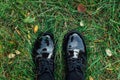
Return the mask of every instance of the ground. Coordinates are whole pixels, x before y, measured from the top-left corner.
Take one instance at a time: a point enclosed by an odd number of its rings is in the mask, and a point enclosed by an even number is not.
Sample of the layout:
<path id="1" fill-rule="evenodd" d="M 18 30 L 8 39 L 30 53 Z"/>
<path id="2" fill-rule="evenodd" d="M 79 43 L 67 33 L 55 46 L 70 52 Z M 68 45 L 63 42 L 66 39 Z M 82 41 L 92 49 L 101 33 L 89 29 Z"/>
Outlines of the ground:
<path id="1" fill-rule="evenodd" d="M 56 80 L 63 80 L 65 72 L 64 71 L 64 60 L 62 54 L 63 54 L 62 49 L 62 43 L 64 35 L 68 32 L 72 30 L 76 30 L 80 32 L 83 36 L 84 37 L 87 48 L 87 57 L 88 57 L 87 61 L 86 80 L 120 80 L 120 1 L 118 0 L 36 0 L 38 1 L 30 0 L 1 0 L 0 3 L 0 80 L 33 80 L 35 76 L 34 72 L 33 71 L 34 66 L 35 66 L 32 60 L 31 53 L 34 42 L 40 32 L 44 32 L 49 31 L 53 33 L 55 37 L 56 47 L 56 52 L 55 61 L 56 65 L 55 76 Z M 86 11 L 80 12 L 77 8 L 79 4 L 83 5 Z"/>

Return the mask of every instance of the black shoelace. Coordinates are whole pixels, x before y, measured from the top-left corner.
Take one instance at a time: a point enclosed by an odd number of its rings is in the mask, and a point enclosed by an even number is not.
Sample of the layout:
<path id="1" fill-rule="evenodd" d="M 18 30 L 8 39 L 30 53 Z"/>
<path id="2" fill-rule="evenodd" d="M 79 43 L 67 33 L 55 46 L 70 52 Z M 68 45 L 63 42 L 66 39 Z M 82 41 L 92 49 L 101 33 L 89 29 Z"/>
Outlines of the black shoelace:
<path id="1" fill-rule="evenodd" d="M 52 59 L 49 59 L 41 58 L 37 60 L 39 64 L 38 63 L 37 70 L 37 74 L 38 76 L 42 76 L 44 73 L 48 73 L 51 78 L 53 78 L 54 65 L 52 64 L 54 63 Z"/>
<path id="2" fill-rule="evenodd" d="M 68 58 L 67 61 L 68 67 L 68 71 L 71 72 L 73 71 L 78 73 L 79 72 L 83 74 L 85 69 L 85 65 L 83 64 L 82 63 L 82 58 L 78 59 L 80 58 Z"/>

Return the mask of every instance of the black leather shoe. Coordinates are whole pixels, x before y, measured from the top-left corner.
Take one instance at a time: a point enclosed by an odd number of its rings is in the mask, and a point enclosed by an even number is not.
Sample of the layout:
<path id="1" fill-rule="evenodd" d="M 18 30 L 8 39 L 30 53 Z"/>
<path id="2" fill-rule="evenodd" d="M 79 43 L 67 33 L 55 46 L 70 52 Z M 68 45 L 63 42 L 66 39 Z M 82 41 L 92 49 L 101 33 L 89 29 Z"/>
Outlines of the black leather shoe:
<path id="1" fill-rule="evenodd" d="M 36 66 L 36 71 L 37 77 L 36 75 L 37 79 L 38 80 L 54 80 L 54 73 L 53 75 L 54 71 L 54 46 L 53 35 L 49 33 L 44 33 L 43 35 L 39 36 L 35 42 L 33 50 L 33 55 L 32 53 L 33 60 Z"/>
<path id="2" fill-rule="evenodd" d="M 79 33 L 75 31 L 70 31 L 72 32 L 67 33 L 64 38 L 63 46 L 63 50 L 65 53 L 66 70 L 66 80 L 85 80 L 85 74 L 84 76 L 86 65 L 86 61 L 87 57 L 86 52 L 86 47 L 84 41 L 82 37 Z"/>

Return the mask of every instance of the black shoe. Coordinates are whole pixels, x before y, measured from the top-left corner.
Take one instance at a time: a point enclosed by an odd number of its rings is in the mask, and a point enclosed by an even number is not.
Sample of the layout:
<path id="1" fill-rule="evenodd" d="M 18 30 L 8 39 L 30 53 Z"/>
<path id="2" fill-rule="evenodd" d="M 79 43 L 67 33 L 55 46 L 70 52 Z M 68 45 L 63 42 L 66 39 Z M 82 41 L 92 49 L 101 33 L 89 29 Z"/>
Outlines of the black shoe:
<path id="1" fill-rule="evenodd" d="M 36 66 L 36 71 L 37 77 L 36 75 L 37 79 L 38 80 L 54 80 L 54 73 L 53 75 L 54 71 L 54 46 L 53 35 L 49 33 L 45 33 L 41 36 L 39 36 L 35 42 L 33 50 L 33 55 L 32 53 L 33 60 Z"/>
<path id="2" fill-rule="evenodd" d="M 83 39 L 79 33 L 75 31 L 73 31 L 69 32 L 69 33 L 65 35 L 63 45 L 63 50 L 65 53 L 66 70 L 66 80 L 84 80 L 85 78 L 85 74 L 84 76 L 86 65 L 86 57 L 87 59 L 86 51 L 86 47 Z"/>

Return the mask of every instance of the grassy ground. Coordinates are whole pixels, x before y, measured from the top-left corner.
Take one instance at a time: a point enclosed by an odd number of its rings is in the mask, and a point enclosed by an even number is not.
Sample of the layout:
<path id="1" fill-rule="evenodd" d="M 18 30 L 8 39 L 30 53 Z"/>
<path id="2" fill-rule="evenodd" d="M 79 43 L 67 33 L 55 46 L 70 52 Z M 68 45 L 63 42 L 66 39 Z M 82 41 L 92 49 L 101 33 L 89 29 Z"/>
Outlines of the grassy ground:
<path id="1" fill-rule="evenodd" d="M 36 1 L 28 0 L 1 0 L 0 3 L 0 80 L 33 80 L 35 76 L 32 69 L 34 65 L 32 61 L 31 54 L 32 46 L 37 36 L 40 32 L 50 31 L 54 33 L 56 44 L 56 59 L 55 61 L 57 66 L 56 67 L 55 76 L 56 80 L 63 80 L 64 76 L 64 67 L 62 53 L 61 48 L 62 50 L 62 41 L 65 34 L 69 31 L 73 29 L 74 29 L 80 32 L 84 37 L 87 47 L 88 61 L 88 65 L 86 73 L 86 80 L 120 80 L 120 1 L 118 0 L 57 0 L 40 0 Z M 84 4 L 86 7 L 86 12 L 82 13 L 77 12 L 77 7 L 80 3 Z M 20 52 L 20 54 L 11 59 L 7 57 L 11 54 L 15 54 L 15 50 L 21 51 Z M 110 58 L 106 53 L 105 49 L 110 49 L 111 53 L 112 51 L 112 55 Z M 34 33 L 33 29 L 37 24 L 39 28 L 38 33 Z M 80 25 L 81 20 L 83 22 L 84 26 L 80 26 Z"/>

